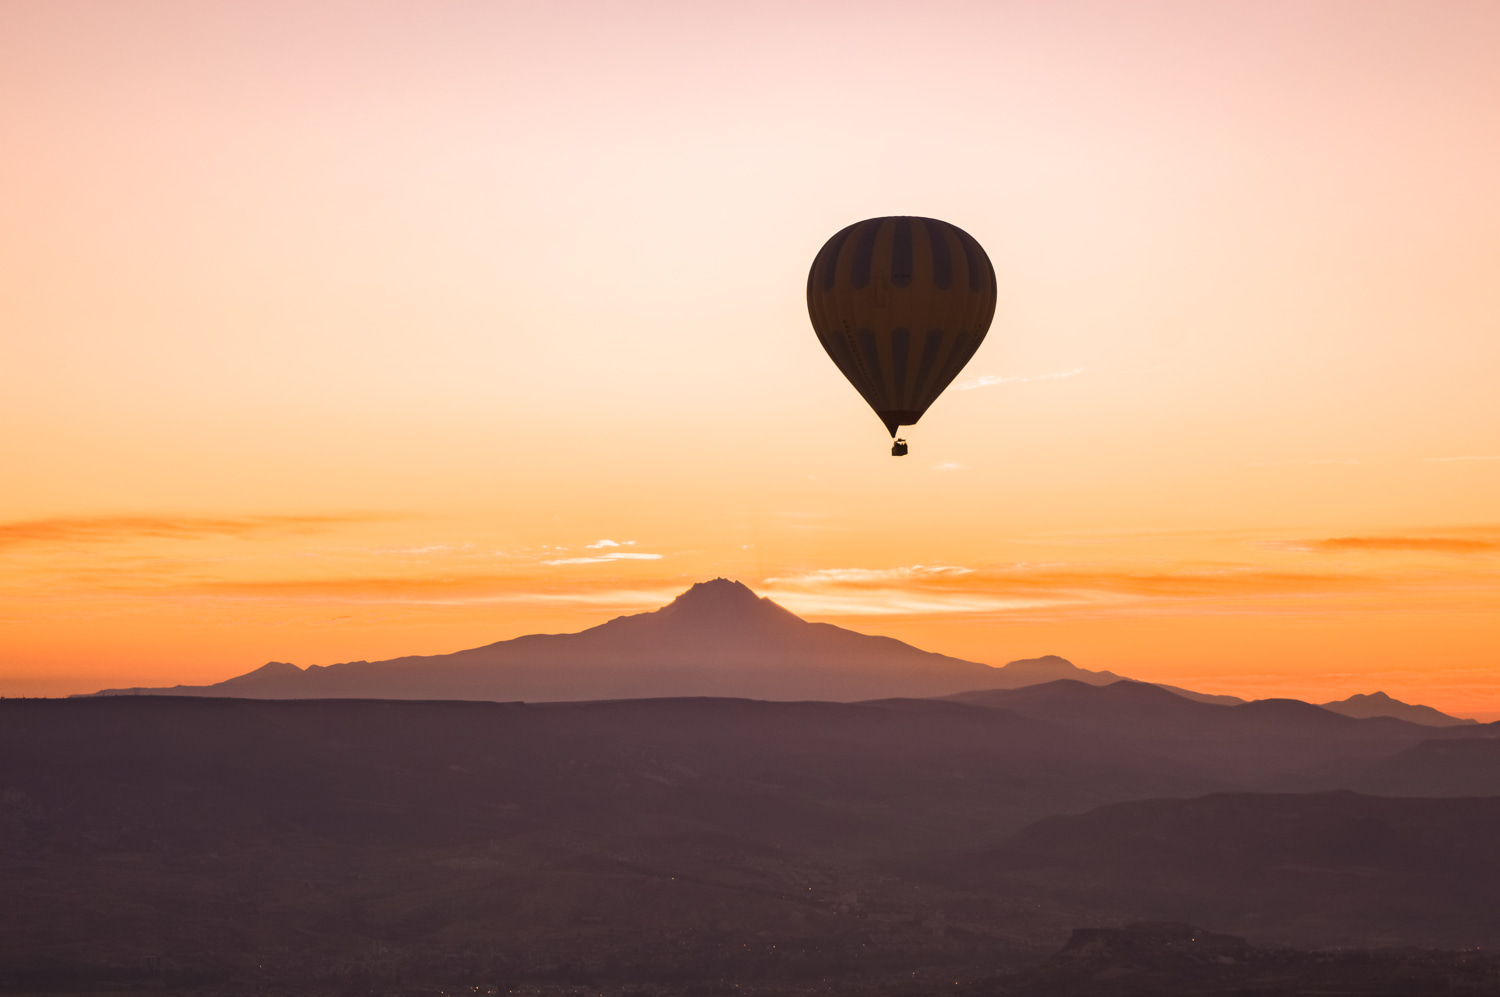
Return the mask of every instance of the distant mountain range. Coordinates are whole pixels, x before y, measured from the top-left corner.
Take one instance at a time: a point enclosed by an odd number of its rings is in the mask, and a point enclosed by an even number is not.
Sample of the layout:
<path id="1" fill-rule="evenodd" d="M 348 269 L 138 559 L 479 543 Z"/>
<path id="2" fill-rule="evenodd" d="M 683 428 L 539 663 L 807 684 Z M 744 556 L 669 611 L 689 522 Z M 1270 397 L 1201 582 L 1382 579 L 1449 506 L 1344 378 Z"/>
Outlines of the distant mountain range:
<path id="1" fill-rule="evenodd" d="M 1271 699 L 1228 704 L 1193 701 L 1148 683 L 1125 681 L 1099 686 L 1068 679 L 1021 688 L 960 693 L 945 699 L 1069 729 L 1078 737 L 1098 738 L 1122 752 L 1129 751 L 1207 769 L 1239 786 L 1267 790 L 1305 790 L 1346 788 L 1411 795 L 1436 795 L 1423 781 L 1437 778 L 1451 796 L 1484 793 L 1496 784 L 1492 755 L 1481 749 L 1453 756 L 1463 762 L 1452 769 L 1435 752 L 1408 760 L 1402 773 L 1387 773 L 1371 767 L 1377 760 L 1389 758 L 1400 744 L 1404 750 L 1430 740 L 1435 748 L 1447 748 L 1447 742 L 1476 738 L 1492 745 L 1500 725 L 1459 724 L 1436 727 L 1392 717 L 1353 718 L 1295 699 Z"/>
<path id="2" fill-rule="evenodd" d="M 156 695 L 266 699 L 386 699 L 557 702 L 696 696 L 731 697 L 781 701 L 855 702 L 874 699 L 944 697 L 966 692 L 1019 689 L 1065 679 L 1099 687 L 1130 680 L 1111 672 L 1082 669 L 1056 654 L 1014 661 L 1000 668 L 922 650 L 892 638 L 867 635 L 832 625 L 806 621 L 738 582 L 721 578 L 695 584 L 660 610 L 622 617 L 575 634 L 531 635 L 449 654 L 306 667 L 279 661 L 213 685 L 101 690 L 93 696 Z M 1376 694 L 1323 705 L 1326 709 L 1352 717 L 1395 717 L 1431 727 L 1474 723 Z M 1177 697 L 1225 707 L 1245 704 L 1242 698 L 1158 685 Z"/>
<path id="3" fill-rule="evenodd" d="M 351 698 L 557 702 L 696 696 L 732 697 L 787 701 L 851 701 L 890 697 L 929 697 L 1005 684 L 1004 669 L 921 650 L 893 638 L 866 635 L 832 625 L 805 621 L 738 582 L 717 579 L 694 585 L 660 610 L 617 618 L 576 634 L 530 635 L 450 654 L 307 667 L 273 662 L 253 672 L 213 685 L 139 690 L 154 694 L 274 699 Z M 107 690 L 104 694 L 133 693 L 137 690 Z"/>
<path id="4" fill-rule="evenodd" d="M 1429 726 L 1449 726 L 1478 724 L 1478 720 L 1453 717 L 1427 706 L 1404 703 L 1378 691 L 1370 694 L 1356 694 L 1344 700 L 1321 704 L 1324 708 L 1346 716 L 1360 718 L 1383 717 L 1394 717 Z"/>

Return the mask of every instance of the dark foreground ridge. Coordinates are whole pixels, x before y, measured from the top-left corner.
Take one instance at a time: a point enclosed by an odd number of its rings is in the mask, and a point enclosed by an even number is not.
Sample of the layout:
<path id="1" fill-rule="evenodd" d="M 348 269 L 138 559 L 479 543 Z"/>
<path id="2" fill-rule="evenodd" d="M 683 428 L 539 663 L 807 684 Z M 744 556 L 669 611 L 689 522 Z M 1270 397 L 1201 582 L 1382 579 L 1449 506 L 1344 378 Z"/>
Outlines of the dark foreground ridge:
<path id="1" fill-rule="evenodd" d="M 1415 954 L 1415 949 L 1500 948 L 1499 798 L 1391 799 L 1348 791 L 1381 779 L 1419 778 L 1459 756 L 1464 779 L 1497 781 L 1500 742 L 1476 727 L 1443 728 L 1341 717 L 1298 703 L 1293 721 L 1215 733 L 1149 721 L 1150 734 L 1105 724 L 1079 701 L 1134 700 L 1140 688 L 1061 682 L 1026 695 L 1028 715 L 991 705 L 909 700 L 854 704 L 685 699 L 537 705 L 466 702 L 290 701 L 145 697 L 0 701 L 0 988 L 15 992 L 91 992 L 124 985 L 189 994 L 392 994 L 496 992 L 825 993 L 835 984 L 852 993 L 1170 993 L 1153 973 L 1189 987 L 1252 979 L 1261 994 L 1292 993 L 1286 980 L 1316 979 L 1326 992 L 1425 992 L 1329 989 L 1328 979 L 1369 980 L 1355 956 L 1286 955 L 1286 949 L 1367 949 L 1365 968 L 1403 966 L 1427 982 L 1493 971 L 1493 957 Z M 1275 953 L 1219 964 L 1220 951 L 1128 936 L 1126 948 L 1072 935 L 1080 924 L 1112 929 L 1141 920 L 1207 925 Z M 1210 735 L 1239 743 L 1250 764 L 1207 750 Z M 1291 739 L 1297 765 L 1270 747 Z M 1188 710 L 1240 710 L 1178 699 Z M 1292 781 L 1307 792 L 1269 792 Z"/>
<path id="2" fill-rule="evenodd" d="M 1037 997 L 1044 995 L 1218 995 L 1229 994 L 1280 997 L 1315 994 L 1426 995 L 1441 993 L 1500 993 L 1500 954 L 1413 949 L 1355 949 L 1312 951 L 1285 947 L 1265 948 L 1253 946 L 1243 938 L 1216 933 L 1177 922 L 1131 924 L 1122 929 L 1094 928 L 1076 929 L 1064 947 L 1037 969 L 990 981 L 975 989 L 992 994 Z"/>

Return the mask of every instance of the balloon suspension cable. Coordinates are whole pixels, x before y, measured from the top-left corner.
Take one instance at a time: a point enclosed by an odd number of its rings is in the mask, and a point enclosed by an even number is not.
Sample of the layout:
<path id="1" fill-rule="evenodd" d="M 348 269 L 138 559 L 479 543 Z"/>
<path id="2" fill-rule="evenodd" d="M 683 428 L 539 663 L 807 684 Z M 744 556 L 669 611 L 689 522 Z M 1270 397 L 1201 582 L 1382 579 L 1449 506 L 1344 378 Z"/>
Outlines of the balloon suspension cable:
<path id="1" fill-rule="evenodd" d="M 897 457 L 908 455 L 908 444 L 904 439 L 900 438 L 894 439 L 891 451 L 891 455 Z"/>

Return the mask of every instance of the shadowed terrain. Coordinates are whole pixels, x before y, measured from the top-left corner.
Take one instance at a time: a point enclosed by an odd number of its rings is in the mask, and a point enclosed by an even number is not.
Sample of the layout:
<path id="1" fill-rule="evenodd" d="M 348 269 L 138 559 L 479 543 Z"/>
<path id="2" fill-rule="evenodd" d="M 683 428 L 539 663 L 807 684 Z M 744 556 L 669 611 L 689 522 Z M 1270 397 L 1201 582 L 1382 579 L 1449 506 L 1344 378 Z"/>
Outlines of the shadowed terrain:
<path id="1" fill-rule="evenodd" d="M 1320 946 L 1405 945 L 1500 948 L 1500 912 L 1493 903 L 1500 890 L 1500 797 L 1444 799 L 1391 799 L 1341 792 L 1313 794 L 1215 794 L 1193 800 L 1151 800 L 1116 804 L 1081 815 L 1051 817 L 1027 828 L 994 851 L 956 863 L 952 876 L 968 886 L 984 881 L 994 890 L 1044 896 L 1098 918 L 1118 920 L 1187 920 L 1277 943 Z"/>
<path id="2" fill-rule="evenodd" d="M 431 957 L 498 974 L 669 978 L 725 973 L 750 979 L 940 962 L 983 942 L 990 954 L 1065 935 L 1068 925 L 1019 922 L 1021 939 L 999 933 L 1009 900 L 982 900 L 970 914 L 946 914 L 935 889 L 884 870 L 900 854 L 992 844 L 1042 815 L 1140 796 L 1204 792 L 1218 783 L 1195 769 L 1108 750 L 1038 721 L 954 703 L 902 701 L 885 706 L 680 699 L 556 705 L 116 697 L 0 703 L 0 782 L 4 795 L 5 881 L 29 903 L 3 907 L 0 937 L 14 973 L 128 965 L 159 956 L 182 971 L 239 979 L 273 965 L 284 979 L 314 973 L 341 979 L 420 970 Z M 955 937 L 946 930 L 958 918 L 975 922 Z"/>
<path id="3" fill-rule="evenodd" d="M 880 985 L 1011 979 L 1063 944 L 1074 926 L 1151 919 L 1190 920 L 1280 943 L 1500 943 L 1493 918 L 1474 899 L 1495 885 L 1479 851 L 1500 835 L 1494 801 L 1376 800 L 1347 793 L 1284 796 L 1242 792 L 1287 780 L 1272 746 L 1284 737 L 1369 781 L 1437 763 L 1423 752 L 1490 743 L 1483 726 L 1443 729 L 1309 712 L 1196 703 L 1138 683 L 1092 686 L 1062 681 L 1015 694 L 1025 711 L 940 700 L 895 700 L 858 704 L 683 699 L 535 705 L 465 702 L 311 701 L 130 697 L 0 701 L 0 875 L 13 904 L 0 905 L 0 985 L 15 991 L 139 977 L 146 966 L 160 985 L 318 993 L 397 993 L 402 982 L 698 985 L 719 979 L 774 989 L 835 979 Z M 1196 749 L 1217 736 L 1259 761 L 1229 766 Z M 1427 864 L 1401 857 L 1434 834 L 1443 846 Z M 1473 753 L 1470 778 L 1493 777 L 1494 754 Z M 1243 718 L 1228 729 L 1198 720 L 1199 708 Z M 1275 837 L 1278 849 L 1257 858 L 1256 835 Z"/>

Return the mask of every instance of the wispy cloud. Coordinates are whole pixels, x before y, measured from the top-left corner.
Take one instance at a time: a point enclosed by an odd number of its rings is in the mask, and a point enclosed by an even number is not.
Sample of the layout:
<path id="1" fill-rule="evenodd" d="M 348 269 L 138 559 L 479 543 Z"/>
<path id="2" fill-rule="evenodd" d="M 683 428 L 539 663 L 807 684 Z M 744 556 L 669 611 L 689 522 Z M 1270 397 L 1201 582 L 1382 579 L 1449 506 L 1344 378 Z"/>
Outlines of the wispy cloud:
<path id="1" fill-rule="evenodd" d="M 610 552 L 595 556 L 577 557 L 546 560 L 541 563 L 548 565 L 560 565 L 601 563 L 624 560 L 660 560 L 664 555 L 652 553 L 618 552 Z M 592 547 L 597 545 L 588 545 Z"/>
<path id="2" fill-rule="evenodd" d="M 1325 458 L 1294 459 L 1254 462 L 1248 463 L 1244 466 L 1253 467 L 1300 465 L 1357 465 L 1362 463 L 1359 459 L 1351 458 L 1325 457 Z"/>
<path id="3" fill-rule="evenodd" d="M 1464 456 L 1436 457 L 1423 458 L 1424 462 L 1438 463 L 1457 462 L 1486 461 L 1500 461 L 1500 455 L 1466 455 Z"/>
<path id="4" fill-rule="evenodd" d="M 1288 549 L 1315 552 L 1377 551 L 1382 552 L 1428 552 L 1454 554 L 1482 553 L 1500 550 L 1500 540 L 1468 538 L 1420 536 L 1359 537 L 1353 536 L 1279 542 L 1265 545 Z"/>
<path id="5" fill-rule="evenodd" d="M 622 542 L 618 542 L 611 539 L 602 539 L 594 543 L 586 545 L 586 549 L 591 549 L 612 548 L 624 546 L 634 546 L 637 542 L 633 540 L 629 540 Z"/>
<path id="6" fill-rule="evenodd" d="M 955 385 L 955 389 L 964 391 L 1012 383 L 1020 383 L 1052 380 L 1076 376 L 1085 372 L 1085 368 L 1080 367 L 1071 370 L 1046 374 L 1027 376 L 1014 376 L 982 375 L 967 379 Z"/>
<path id="7" fill-rule="evenodd" d="M 214 537 L 237 537 L 268 534 L 310 534 L 353 523 L 391 520 L 398 517 L 387 514 L 344 514 L 338 515 L 211 517 L 131 516 L 53 518 L 0 524 L 0 546 L 27 544 L 62 544 L 122 542 L 140 539 L 167 539 L 190 540 Z"/>
<path id="8" fill-rule="evenodd" d="M 984 593 L 935 595 L 892 588 L 853 592 L 821 592 L 769 590 L 766 595 L 799 615 L 828 616 L 934 616 L 956 614 L 989 614 L 1028 609 L 1038 609 L 1056 605 L 1057 600 L 995 596 Z"/>
<path id="9" fill-rule="evenodd" d="M 1156 565 L 1110 565 L 1018 564 L 984 568 L 943 565 L 917 565 L 886 569 L 828 569 L 766 579 L 768 594 L 794 610 L 833 615 L 891 615 L 994 614 L 1049 607 L 1068 612 L 1138 612 L 1174 606 L 1193 613 L 1215 605 L 1264 606 L 1277 599 L 1373 592 L 1391 587 L 1388 579 L 1357 572 L 1278 571 L 1245 564 Z"/>
<path id="10" fill-rule="evenodd" d="M 935 472 L 950 472 L 968 470 L 967 466 L 956 462 L 943 462 L 938 464 L 932 465 L 931 470 Z"/>
<path id="11" fill-rule="evenodd" d="M 472 544 L 466 544 L 458 546 L 443 544 L 433 544 L 424 546 L 406 547 L 379 547 L 370 549 L 369 552 L 376 555 L 416 555 L 449 553 L 474 549 Z"/>
<path id="12" fill-rule="evenodd" d="M 767 578 L 766 583 L 802 586 L 817 586 L 831 584 L 861 584 L 943 578 L 954 578 L 973 573 L 974 569 L 960 566 L 940 565 L 912 565 L 886 569 L 841 568 L 833 569 L 823 569 L 788 576 Z"/>
<path id="13" fill-rule="evenodd" d="M 511 604 L 545 606 L 588 605 L 655 608 L 666 603 L 686 586 L 670 582 L 652 582 L 639 587 L 621 587 L 619 580 L 604 580 L 591 584 L 572 582 L 564 585 L 538 577 L 476 574 L 456 577 L 432 575 L 407 577 L 378 576 L 296 579 L 170 581 L 138 593 L 155 598 L 168 594 L 191 597 L 251 600 L 272 603 L 315 603 L 353 605 L 468 605 Z"/>

